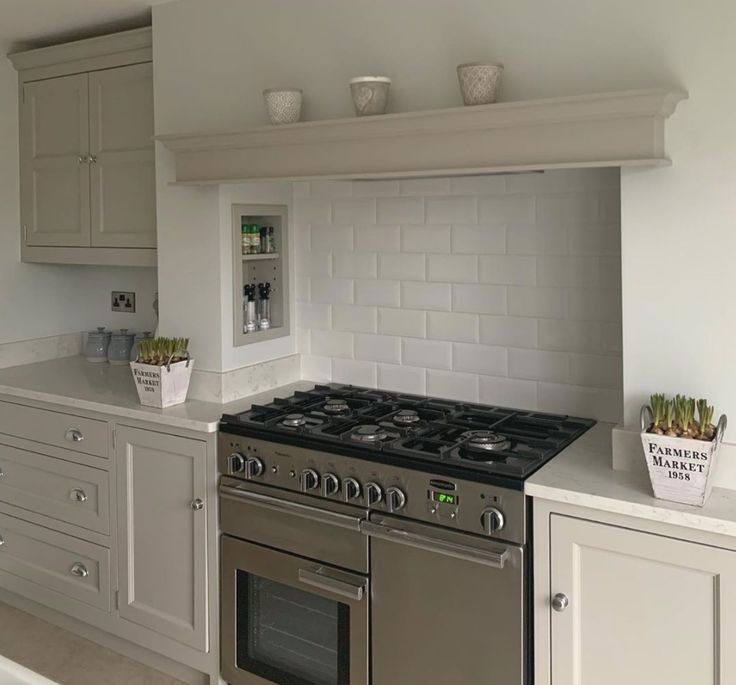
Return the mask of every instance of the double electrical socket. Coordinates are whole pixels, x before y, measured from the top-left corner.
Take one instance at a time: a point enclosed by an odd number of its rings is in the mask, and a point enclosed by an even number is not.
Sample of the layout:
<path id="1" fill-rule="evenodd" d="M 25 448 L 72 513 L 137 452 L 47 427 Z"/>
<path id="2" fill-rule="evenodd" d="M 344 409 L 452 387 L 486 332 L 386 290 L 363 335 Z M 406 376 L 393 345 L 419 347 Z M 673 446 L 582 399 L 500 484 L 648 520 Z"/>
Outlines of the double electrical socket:
<path id="1" fill-rule="evenodd" d="M 135 292 L 127 292 L 113 291 L 111 294 L 111 308 L 113 312 L 130 313 L 135 313 L 136 309 L 135 298 Z"/>

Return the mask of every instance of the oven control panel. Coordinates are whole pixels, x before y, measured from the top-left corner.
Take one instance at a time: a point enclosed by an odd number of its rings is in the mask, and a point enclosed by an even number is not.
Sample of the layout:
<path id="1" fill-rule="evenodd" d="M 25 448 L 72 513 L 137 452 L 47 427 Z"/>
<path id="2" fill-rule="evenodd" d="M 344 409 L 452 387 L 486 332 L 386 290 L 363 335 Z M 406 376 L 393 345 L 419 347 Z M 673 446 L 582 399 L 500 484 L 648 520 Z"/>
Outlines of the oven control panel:
<path id="1" fill-rule="evenodd" d="M 477 534 L 524 543 L 526 508 L 523 492 L 470 481 L 435 478 L 425 472 L 382 464 L 350 457 L 221 432 L 219 447 L 219 466 L 222 474 L 312 496 L 394 514 L 421 522 L 431 522 Z"/>

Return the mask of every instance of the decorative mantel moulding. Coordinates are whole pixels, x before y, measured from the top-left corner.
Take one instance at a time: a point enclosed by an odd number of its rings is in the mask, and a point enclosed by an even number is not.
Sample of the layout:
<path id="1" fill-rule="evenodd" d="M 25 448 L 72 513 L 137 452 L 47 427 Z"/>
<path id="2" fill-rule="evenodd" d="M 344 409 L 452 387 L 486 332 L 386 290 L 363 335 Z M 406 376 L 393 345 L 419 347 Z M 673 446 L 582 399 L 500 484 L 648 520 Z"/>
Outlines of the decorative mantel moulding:
<path id="1" fill-rule="evenodd" d="M 665 122 L 680 101 L 689 97 L 683 89 L 660 88 L 487 105 L 273 126 L 260 126 L 233 133 L 162 135 L 155 138 L 176 153 L 176 183 L 189 184 L 213 184 L 257 180 L 356 179 L 483 174 L 576 167 L 651 166 L 670 164 L 665 151 Z"/>

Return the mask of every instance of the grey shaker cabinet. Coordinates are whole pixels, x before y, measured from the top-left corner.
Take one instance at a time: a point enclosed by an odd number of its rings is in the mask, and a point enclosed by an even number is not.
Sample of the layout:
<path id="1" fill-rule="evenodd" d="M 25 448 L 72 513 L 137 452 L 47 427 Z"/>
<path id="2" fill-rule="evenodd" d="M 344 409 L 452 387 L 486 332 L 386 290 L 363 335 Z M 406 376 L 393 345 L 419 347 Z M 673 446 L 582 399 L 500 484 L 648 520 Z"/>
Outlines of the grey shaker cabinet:
<path id="1" fill-rule="evenodd" d="M 207 545 L 206 468 L 206 442 L 119 425 L 116 429 L 116 449 L 118 492 L 119 559 L 119 612 L 121 617 L 201 651 L 208 651 Z"/>

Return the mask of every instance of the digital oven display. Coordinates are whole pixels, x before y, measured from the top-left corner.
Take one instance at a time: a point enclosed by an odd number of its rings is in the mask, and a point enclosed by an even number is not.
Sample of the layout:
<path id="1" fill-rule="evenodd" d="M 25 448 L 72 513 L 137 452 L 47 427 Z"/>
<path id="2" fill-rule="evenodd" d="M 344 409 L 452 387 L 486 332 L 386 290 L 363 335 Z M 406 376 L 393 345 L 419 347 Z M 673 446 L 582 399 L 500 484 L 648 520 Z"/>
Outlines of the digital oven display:
<path id="1" fill-rule="evenodd" d="M 455 494 L 448 493 L 431 490 L 430 495 L 431 500 L 440 503 L 451 505 L 459 505 L 459 497 Z"/>

